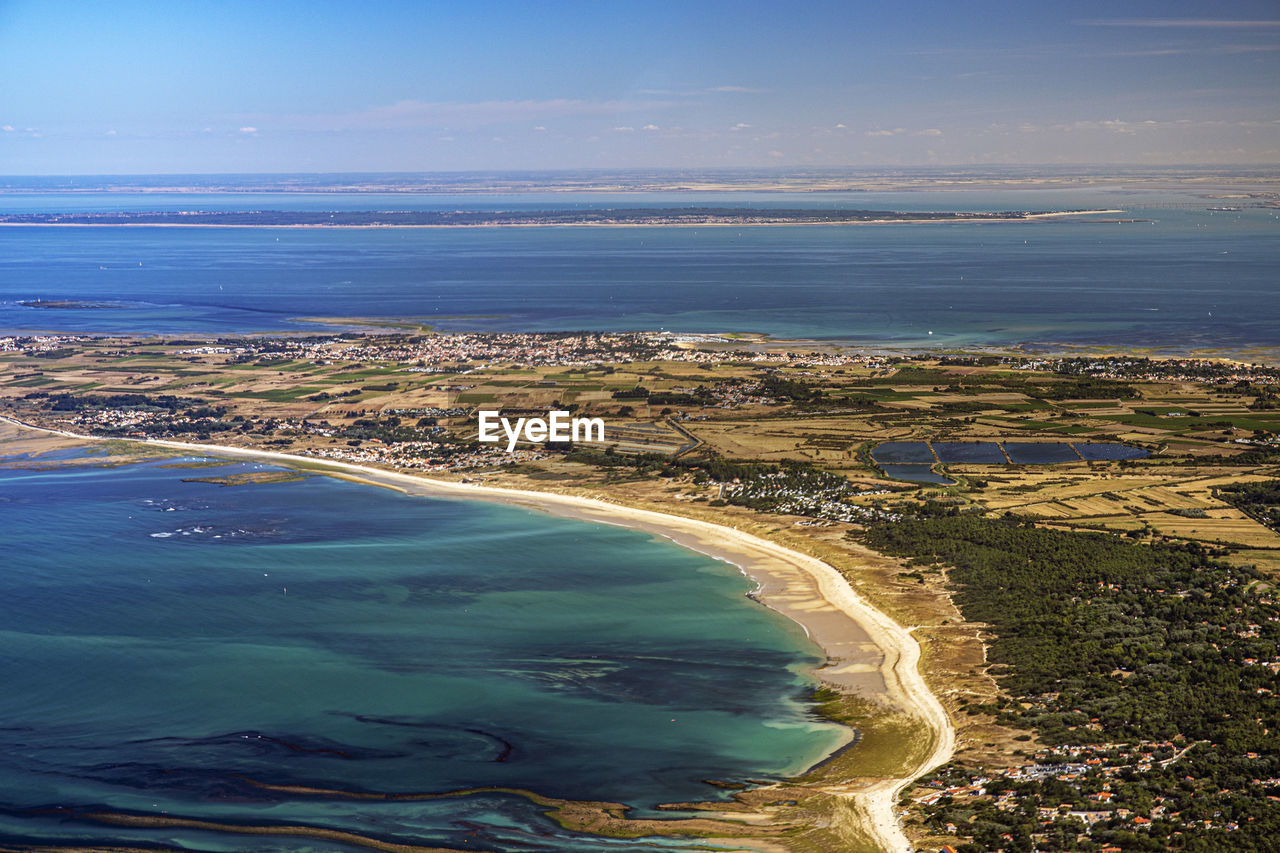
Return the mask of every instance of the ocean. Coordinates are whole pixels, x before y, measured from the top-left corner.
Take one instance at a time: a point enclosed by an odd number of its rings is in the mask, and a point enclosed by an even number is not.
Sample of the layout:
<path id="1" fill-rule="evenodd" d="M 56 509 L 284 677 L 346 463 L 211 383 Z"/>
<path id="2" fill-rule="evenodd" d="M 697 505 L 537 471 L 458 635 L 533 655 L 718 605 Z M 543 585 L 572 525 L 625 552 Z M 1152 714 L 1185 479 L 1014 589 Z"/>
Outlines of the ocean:
<path id="1" fill-rule="evenodd" d="M 639 532 L 563 519 L 494 503 L 429 499 L 319 476 L 292 482 L 225 487 L 186 479 L 269 469 L 249 462 L 191 468 L 166 459 L 122 464 L 50 464 L 18 458 L 0 468 L 0 510 L 5 570 L 0 576 L 0 843 L 82 845 L 171 844 L 198 850 L 355 850 L 331 841 L 108 825 L 85 815 L 102 812 L 159 815 L 232 824 L 322 827 L 415 844 L 501 851 L 690 850 L 693 842 L 601 840 L 562 830 L 527 799 L 498 792 L 396 803 L 299 793 L 296 786 L 364 794 L 433 794 L 486 786 L 526 789 L 552 797 L 623 802 L 648 816 L 657 803 L 725 797 L 705 780 L 774 779 L 803 770 L 846 741 L 844 729 L 815 718 L 806 697 L 823 657 L 798 626 L 746 597 L 752 585 L 736 568 Z"/>
<path id="2" fill-rule="evenodd" d="M 100 333 L 230 333 L 323 328 L 301 321 L 313 317 L 415 318 L 451 330 L 655 330 L 758 333 L 777 337 L 843 341 L 876 347 L 1060 345 L 1132 346 L 1177 352 L 1200 348 L 1235 350 L 1275 346 L 1280 320 L 1280 211 L 1203 197 L 1208 191 L 1084 189 L 989 192 L 527 194 L 513 196 L 50 193 L 0 195 L 0 212 L 123 210 L 402 209 L 544 209 L 548 207 L 675 206 L 844 207 L 901 210 L 1120 209 L 1091 219 L 1141 221 L 896 224 L 863 226 L 391 229 L 76 227 L 0 227 L 0 329 Z M 33 308 L 21 303 L 33 300 L 79 302 L 89 307 Z"/>

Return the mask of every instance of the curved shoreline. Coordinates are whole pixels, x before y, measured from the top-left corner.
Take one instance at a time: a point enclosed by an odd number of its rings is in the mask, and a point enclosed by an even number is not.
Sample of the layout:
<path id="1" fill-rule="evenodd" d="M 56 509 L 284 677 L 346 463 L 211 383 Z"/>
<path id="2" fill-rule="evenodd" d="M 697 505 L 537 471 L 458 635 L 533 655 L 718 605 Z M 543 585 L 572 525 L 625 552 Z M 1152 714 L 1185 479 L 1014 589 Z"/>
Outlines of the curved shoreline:
<path id="1" fill-rule="evenodd" d="M 661 536 L 681 546 L 732 564 L 758 584 L 757 600 L 801 625 L 807 635 L 827 652 L 829 662 L 815 673 L 819 679 L 853 692 L 878 688 L 909 714 L 922 720 L 933 733 L 933 746 L 926 758 L 906 776 L 890 778 L 860 789 L 838 792 L 860 803 L 869 821 L 868 829 L 884 850 L 905 853 L 914 850 L 897 819 L 896 803 L 899 792 L 919 776 L 951 759 L 956 737 L 948 715 L 919 672 L 920 646 L 910 632 L 857 594 L 843 575 L 825 562 L 754 535 L 710 522 L 573 495 L 452 482 L 321 458 L 236 447 L 157 440 L 108 438 L 39 427 L 1 416 L 0 420 L 19 427 L 88 442 L 115 440 L 215 456 L 253 460 L 340 474 L 418 495 L 452 499 L 486 500 L 525 507 L 569 518 L 636 529 Z M 879 667 L 864 663 L 869 651 L 880 653 Z"/>

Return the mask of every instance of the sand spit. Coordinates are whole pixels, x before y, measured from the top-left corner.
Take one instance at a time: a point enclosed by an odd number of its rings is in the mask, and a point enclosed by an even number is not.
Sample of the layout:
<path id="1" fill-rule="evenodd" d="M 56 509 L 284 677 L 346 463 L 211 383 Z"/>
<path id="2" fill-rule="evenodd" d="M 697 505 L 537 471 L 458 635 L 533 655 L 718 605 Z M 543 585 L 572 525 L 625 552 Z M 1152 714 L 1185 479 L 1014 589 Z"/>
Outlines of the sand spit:
<path id="1" fill-rule="evenodd" d="M 498 222 L 427 224 L 397 224 L 393 223 L 345 224 L 306 223 L 302 224 L 182 222 L 26 222 L 0 221 L 0 227 L 105 228 L 162 228 L 335 230 L 446 229 L 607 228 L 746 228 L 810 226 L 843 227 L 867 225 L 922 224 L 962 224 L 1035 222 L 1056 218 L 1125 213 L 1119 209 L 1099 209 L 1048 212 L 1006 217 L 984 216 L 962 216 L 950 219 L 910 218 L 858 219 L 822 221 L 794 220 L 758 221 L 709 220 L 680 222 L 659 221 L 645 222 Z"/>

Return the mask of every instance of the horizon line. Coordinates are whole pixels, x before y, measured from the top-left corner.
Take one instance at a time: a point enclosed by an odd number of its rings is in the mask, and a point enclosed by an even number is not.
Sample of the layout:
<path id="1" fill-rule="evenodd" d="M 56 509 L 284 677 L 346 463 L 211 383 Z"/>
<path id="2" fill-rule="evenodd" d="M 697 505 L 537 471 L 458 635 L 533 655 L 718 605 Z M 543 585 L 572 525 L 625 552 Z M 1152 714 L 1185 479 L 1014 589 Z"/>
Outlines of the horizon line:
<path id="1" fill-rule="evenodd" d="M 878 173 L 949 170 L 988 172 L 1021 169 L 1039 169 L 1049 171 L 1069 171 L 1121 169 L 1224 171 L 1247 169 L 1280 170 L 1280 162 L 1214 163 L 1195 162 L 1160 164 L 1118 161 L 1090 163 L 1006 163 L 1002 164 L 940 163 L 909 165 L 824 165 L 710 166 L 688 167 L 660 166 L 615 167 L 424 170 L 230 171 L 152 172 L 45 172 L 0 174 L 0 181 L 54 178 L 140 178 L 282 176 L 305 177 L 354 176 L 481 176 L 607 174 L 654 173 L 691 176 L 720 172 L 787 174 L 818 172 Z"/>

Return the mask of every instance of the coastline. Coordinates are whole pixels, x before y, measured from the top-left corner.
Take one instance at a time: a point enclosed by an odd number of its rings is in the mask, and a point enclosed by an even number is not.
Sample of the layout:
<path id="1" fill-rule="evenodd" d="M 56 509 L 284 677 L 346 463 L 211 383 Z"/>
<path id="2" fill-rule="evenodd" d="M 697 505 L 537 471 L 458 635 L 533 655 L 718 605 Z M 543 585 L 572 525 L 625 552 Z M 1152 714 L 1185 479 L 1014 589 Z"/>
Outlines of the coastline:
<path id="1" fill-rule="evenodd" d="M 845 691 L 881 693 L 903 710 L 925 723 L 933 734 L 933 745 L 926 758 L 906 776 L 885 779 L 861 788 L 831 788 L 828 793 L 848 798 L 859 804 L 867 819 L 867 829 L 884 850 L 907 853 L 913 850 L 897 819 L 896 802 L 899 792 L 918 777 L 950 759 L 955 747 L 955 732 L 946 712 L 919 672 L 920 646 L 910 632 L 858 595 L 843 575 L 823 561 L 737 529 L 705 521 L 614 503 L 606 499 L 454 482 L 331 460 L 245 448 L 157 440 L 113 439 L 39 427 L 1 416 L 0 421 L 21 428 L 89 443 L 115 440 L 206 455 L 265 462 L 335 475 L 412 494 L 438 498 L 500 502 L 574 519 L 640 530 L 733 565 L 758 584 L 754 599 L 798 623 L 827 654 L 828 663 L 815 672 L 816 677 Z M 866 663 L 878 655 L 879 664 Z"/>
<path id="2" fill-rule="evenodd" d="M 223 229 L 321 229 L 325 230 L 412 229 L 512 229 L 539 228 L 748 228 L 808 226 L 844 227 L 866 225 L 1003 223 L 1031 222 L 1064 217 L 1120 214 L 1127 212 L 1120 209 L 1099 209 L 1034 213 L 1018 217 L 977 217 L 946 219 L 875 219 L 828 221 L 725 222 L 548 222 L 449 224 L 261 224 L 106 222 L 16 222 L 0 221 L 0 227 L 109 228 L 200 228 Z"/>
<path id="3" fill-rule="evenodd" d="M 887 345 L 883 342 L 865 339 L 777 337 L 768 332 L 696 332 L 670 332 L 677 337 L 701 338 L 721 344 L 760 348 L 759 352 L 800 348 L 859 356 L 922 356 L 983 355 L 1023 358 L 1148 358 L 1154 361 L 1201 359 L 1246 366 L 1253 363 L 1280 364 L 1280 346 L 1256 344 L 1227 345 L 1216 347 L 1181 347 L 1171 344 L 1142 346 L 1122 345 L 1109 342 L 1085 342 L 1021 340 L 1003 344 L 953 343 Z M 394 334 L 428 329 L 439 335 L 499 334 L 521 334 L 515 331 L 441 328 L 433 324 L 452 320 L 489 319 L 506 315 L 451 315 L 438 317 L 419 317 L 413 322 L 377 317 L 289 317 L 286 321 L 308 325 L 288 328 L 264 328 L 231 334 L 249 339 L 268 337 L 304 337 L 322 330 Z M 128 331 L 85 331 L 35 326 L 10 328 L 4 335 L 99 339 L 131 339 L 162 343 L 166 337 L 190 336 L 212 341 L 222 333 L 206 330 L 186 330 L 140 333 Z M 548 335 L 567 333 L 571 330 L 547 329 L 529 334 Z M 261 227 L 257 226 L 211 226 L 216 227 Z M 31 310 L 63 310 L 43 308 Z"/>

